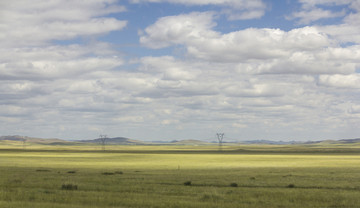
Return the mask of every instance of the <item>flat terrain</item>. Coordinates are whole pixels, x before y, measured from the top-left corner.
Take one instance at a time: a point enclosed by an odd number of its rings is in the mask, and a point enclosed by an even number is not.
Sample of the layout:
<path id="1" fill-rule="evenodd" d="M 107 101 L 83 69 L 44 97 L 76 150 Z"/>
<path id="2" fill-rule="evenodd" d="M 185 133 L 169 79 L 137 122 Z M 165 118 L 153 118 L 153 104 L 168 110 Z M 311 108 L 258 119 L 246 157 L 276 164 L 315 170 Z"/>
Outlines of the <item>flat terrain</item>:
<path id="1" fill-rule="evenodd" d="M 13 208 L 25 208 L 34 207 L 38 208 L 125 207 L 192 207 L 196 208 L 241 207 L 277 208 L 300 207 L 360 207 L 360 153 L 357 145 L 339 146 L 289 146 L 261 145 L 225 146 L 221 153 L 216 146 L 108 146 L 104 152 L 99 146 L 59 146 L 31 145 L 24 147 L 15 142 L 10 144 L 0 144 L 0 207 Z"/>

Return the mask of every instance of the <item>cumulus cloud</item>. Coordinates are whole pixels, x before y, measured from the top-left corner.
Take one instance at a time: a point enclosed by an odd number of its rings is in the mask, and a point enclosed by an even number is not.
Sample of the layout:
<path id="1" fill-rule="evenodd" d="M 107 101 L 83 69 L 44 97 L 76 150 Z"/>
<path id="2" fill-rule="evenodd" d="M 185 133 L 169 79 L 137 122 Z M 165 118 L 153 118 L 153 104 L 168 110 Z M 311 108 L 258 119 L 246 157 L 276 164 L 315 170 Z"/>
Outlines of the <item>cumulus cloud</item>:
<path id="1" fill-rule="evenodd" d="M 216 17 L 213 13 L 192 13 L 174 16 L 163 17 L 145 29 L 140 38 L 141 43 L 145 46 L 155 49 L 177 46 L 185 48 L 185 60 L 181 61 L 170 57 L 149 57 L 142 59 L 142 64 L 146 69 L 157 73 L 160 84 L 156 87 L 165 88 L 169 91 L 156 99 L 168 96 L 177 98 L 176 104 L 193 112 L 198 112 L 198 109 L 211 109 L 207 119 L 211 120 L 218 116 L 227 124 L 233 127 L 251 129 L 256 126 L 260 128 L 291 128 L 295 132 L 301 132 L 305 129 L 322 128 L 327 125 L 334 129 L 347 126 L 354 126 L 358 118 L 356 113 L 350 116 L 347 112 L 355 112 L 356 107 L 343 106 L 339 103 L 339 99 L 349 100 L 349 94 L 337 94 L 333 90 L 350 89 L 357 92 L 359 83 L 357 71 L 359 67 L 359 45 L 349 45 L 343 46 L 343 41 L 321 26 L 311 26 L 301 27 L 286 31 L 280 29 L 264 28 L 251 28 L 225 33 L 215 31 Z M 178 93 L 193 79 L 187 79 L 184 74 L 170 81 L 166 80 L 164 75 L 179 66 L 187 66 L 180 69 L 201 69 L 195 72 L 197 85 L 206 86 L 209 82 L 212 86 L 212 94 L 199 93 L 192 97 L 192 103 L 181 99 L 190 95 L 185 93 Z M 224 126 L 214 126 L 214 128 L 227 128 Z M 354 101 L 350 106 L 355 106 L 358 101 Z M 342 26 L 334 25 L 334 30 Z M 335 1 L 328 1 L 329 6 Z M 352 118 L 344 122 L 347 117 Z M 204 116 L 200 113 L 196 116 Z M 154 91 L 160 92 L 158 88 Z"/>
<path id="2" fill-rule="evenodd" d="M 326 33 L 316 27 L 306 27 L 285 31 L 278 29 L 260 28 L 250 28 L 233 32 L 222 34 L 213 29 L 216 24 L 212 13 L 193 13 L 176 16 L 163 17 L 150 26 L 145 29 L 145 33 L 140 37 L 140 42 L 148 47 L 157 49 L 167 47 L 174 45 L 182 45 L 186 48 L 187 56 L 193 58 L 214 62 L 225 63 L 241 63 L 239 69 L 244 72 L 255 73 L 295 73 L 326 74 L 337 73 L 346 74 L 354 72 L 359 63 L 357 54 L 359 53 L 359 48 L 355 47 L 342 48 L 338 46 L 338 42 Z M 345 56 L 347 61 L 344 62 Z"/>
<path id="3" fill-rule="evenodd" d="M 194 80 L 198 77 L 201 72 L 202 71 L 200 67 L 196 67 L 195 64 L 188 63 L 184 63 L 178 60 L 171 56 L 164 56 L 162 57 L 145 57 L 141 59 L 142 67 L 141 71 L 146 71 L 151 73 L 155 72 L 161 74 L 162 79 L 169 80 L 173 80 L 177 81 L 182 80 Z"/>
<path id="4" fill-rule="evenodd" d="M 166 47 L 175 44 L 183 44 L 190 40 L 196 40 L 200 38 L 213 37 L 218 37 L 217 33 L 210 30 L 217 24 L 212 21 L 214 14 L 210 12 L 202 13 L 197 12 L 195 13 L 187 14 L 176 16 L 163 17 L 159 19 L 156 23 L 146 28 L 145 31 L 146 35 L 140 38 L 140 42 L 147 46 L 155 49 L 160 48 Z"/>
<path id="5" fill-rule="evenodd" d="M 176 44 L 184 44 L 189 46 L 188 49 L 199 55 L 209 53 L 215 50 L 226 52 L 236 52 L 224 54 L 235 54 L 239 59 L 243 56 L 249 56 L 244 59 L 261 57 L 263 54 L 264 58 L 282 55 L 284 49 L 300 49 L 311 50 L 330 45 L 330 41 L 326 35 L 321 33 L 315 28 L 311 27 L 307 27 L 296 29 L 286 32 L 279 29 L 273 29 L 263 28 L 265 29 L 250 28 L 226 34 L 221 34 L 212 29 L 216 26 L 213 13 L 193 13 L 182 15 L 165 17 L 161 18 L 155 23 L 145 29 L 145 34 L 140 38 L 140 42 L 149 47 L 154 48 L 161 48 Z M 259 51 L 252 51 L 253 49 L 258 50 L 265 50 L 259 53 Z"/>
<path id="6" fill-rule="evenodd" d="M 359 44 L 360 42 L 360 28 L 359 24 L 360 18 L 360 3 L 357 1 L 351 1 L 350 8 L 354 11 L 352 11 L 345 16 L 342 23 L 338 25 L 329 25 L 319 26 L 318 29 L 332 36 L 338 40 L 340 42 L 344 44 Z"/>
<path id="7" fill-rule="evenodd" d="M 115 5 L 116 1 L 110 0 L 88 1 L 76 2 L 78 1 L 60 1 L 56 0 L 46 1 L 38 0 L 34 1 L 30 4 L 26 1 L 22 0 L 18 1 L 5 2 L 0 9 L 1 18 L 0 19 L 0 26 L 2 33 L 0 36 L 0 42 L 2 46 L 37 46 L 53 40 L 66 40 L 82 36 L 103 34 L 115 30 L 119 30 L 125 27 L 127 22 L 111 18 L 105 18 L 100 16 L 112 13 L 125 11 L 124 7 Z"/>
<path id="8" fill-rule="evenodd" d="M 335 75 L 321 75 L 319 78 L 319 82 L 320 84 L 336 88 L 355 88 L 360 89 L 360 74 L 356 74 L 342 75 L 337 74 Z"/>
<path id="9" fill-rule="evenodd" d="M 1 109 L 9 113 L 0 112 L 0 120 L 4 121 L 10 130 L 11 125 L 21 133 L 28 134 L 31 129 L 41 134 L 43 132 L 54 132 L 62 119 L 70 123 L 78 121 L 86 117 L 90 118 L 94 115 L 90 112 L 102 111 L 104 107 L 103 102 L 96 101 L 96 97 L 104 91 L 103 87 L 96 80 L 103 78 L 108 71 L 123 65 L 124 61 L 118 57 L 118 53 L 108 44 L 99 42 L 94 39 L 83 44 L 55 44 L 59 40 L 70 40 L 81 37 L 92 37 L 123 29 L 128 22 L 106 16 L 113 13 L 123 12 L 127 9 L 113 0 L 77 1 L 63 1 L 53 0 L 47 1 L 37 0 L 30 3 L 21 1 L 0 1 L 0 43 L 2 47 L 0 51 L 0 83 Z M 63 125 L 61 129 L 65 130 L 67 125 Z M 115 109 L 110 104 L 108 109 Z M 88 111 L 87 115 L 79 113 Z M 68 111 L 77 112 L 72 115 Z"/>
<path id="10" fill-rule="evenodd" d="M 104 56 L 108 51 L 110 49 L 105 49 L 103 45 L 99 44 L 98 46 L 84 47 L 78 45 L 58 46 L 52 46 L 37 48 L 26 48 L 0 49 L 1 52 L 0 59 L 4 61 L 0 64 L 0 79 L 16 79 L 20 80 L 25 79 L 35 80 L 63 78 L 76 76 L 80 74 L 88 73 L 98 69 L 107 70 L 122 65 L 123 61 L 119 58 L 111 56 Z M 102 54 L 102 56 L 96 56 L 91 49 L 96 48 L 97 52 Z"/>
<path id="11" fill-rule="evenodd" d="M 123 29 L 126 25 L 126 21 L 124 21 L 102 16 L 117 12 L 123 12 L 125 8 L 116 4 L 116 1 L 110 0 L 86 1 L 82 2 L 72 1 L 60 1 L 56 0 L 46 1 L 37 0 L 29 4 L 25 1 L 7 2 L 2 4 L 0 11 L 1 16 L 0 21 L 0 25 L 2 32 L 0 36 L 0 42 L 2 46 L 0 50 L 0 79 L 23 80 L 41 80 L 45 79 L 50 80 L 73 77 L 100 69 L 107 70 L 122 65 L 123 61 L 121 59 L 113 57 L 114 51 L 107 45 L 103 43 L 91 43 L 86 46 L 77 44 L 69 45 L 60 45 L 52 44 L 51 41 L 72 39 L 77 37 L 92 36 L 101 34 L 105 34 L 111 31 Z"/>

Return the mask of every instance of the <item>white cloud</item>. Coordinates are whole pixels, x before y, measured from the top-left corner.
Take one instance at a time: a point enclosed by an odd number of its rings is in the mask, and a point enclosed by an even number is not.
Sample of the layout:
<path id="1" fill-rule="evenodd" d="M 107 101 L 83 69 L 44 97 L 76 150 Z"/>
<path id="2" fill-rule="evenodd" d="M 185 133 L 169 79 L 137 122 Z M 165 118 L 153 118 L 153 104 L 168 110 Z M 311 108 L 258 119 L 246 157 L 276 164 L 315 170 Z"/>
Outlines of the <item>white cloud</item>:
<path id="1" fill-rule="evenodd" d="M 100 43 L 99 47 L 93 46 L 86 48 L 75 45 L 65 46 L 54 46 L 38 48 L 34 47 L 32 49 L 24 48 L 17 48 L 5 51 L 7 49 L 0 49 L 0 50 L 5 52 L 0 54 L 0 59 L 3 60 L 0 66 L 1 71 L 0 72 L 2 79 L 28 79 L 35 80 L 50 79 L 72 77 L 80 74 L 89 73 L 95 70 L 108 70 L 119 66 L 123 64 L 123 60 L 109 55 L 105 56 L 109 50 Z M 98 48 L 96 53 L 102 54 L 103 56 L 94 56 L 92 49 Z"/>
<path id="2" fill-rule="evenodd" d="M 358 1 L 353 1 L 350 7 L 356 11 L 354 11 L 350 12 L 343 20 L 342 24 L 335 25 L 331 25 L 319 26 L 319 30 L 324 32 L 330 35 L 336 39 L 340 42 L 346 44 L 359 44 L 360 42 L 360 27 L 359 23 L 360 19 L 360 7 Z"/>
<path id="3" fill-rule="evenodd" d="M 334 0 L 298 0 L 301 5 L 301 10 L 294 12 L 289 16 L 285 17 L 289 20 L 297 19 L 298 24 L 309 24 L 318 20 L 323 19 L 327 19 L 334 18 L 343 17 L 347 18 L 348 15 L 353 15 L 348 11 L 351 9 L 356 9 L 358 4 L 358 0 L 346 0 L 342 1 Z M 334 8 L 339 6 L 346 7 L 341 11 L 337 11 Z M 324 6 L 330 9 L 323 9 Z"/>
<path id="4" fill-rule="evenodd" d="M 223 12 L 223 13 L 227 15 L 229 20 L 241 20 L 258 19 L 262 17 L 263 15 L 264 17 L 265 11 L 261 9 L 259 9 L 249 11 L 245 11 L 240 13 L 235 10 L 228 9 L 224 9 Z"/>
<path id="5" fill-rule="evenodd" d="M 113 13 L 125 11 L 125 7 L 115 5 L 116 1 L 110 0 L 84 1 L 62 1 L 56 0 L 44 1 L 40 0 L 32 1 L 30 5 L 26 0 L 21 0 L 17 1 L 8 1 L 0 7 L 0 28 L 2 32 L 0 36 L 0 42 L 2 46 L 38 46 L 53 40 L 65 40 L 75 38 L 81 36 L 104 34 L 116 30 L 120 30 L 126 26 L 127 22 L 111 18 L 101 16 Z"/>
<path id="6" fill-rule="evenodd" d="M 326 35 L 320 33 L 314 28 L 305 27 L 307 28 L 296 29 L 286 32 L 279 29 L 259 29 L 251 28 L 222 35 L 218 37 L 204 38 L 193 40 L 187 42 L 190 55 L 193 55 L 197 57 L 211 60 L 228 61 L 237 62 L 241 60 L 258 59 L 272 59 L 276 58 L 287 57 L 294 51 L 310 51 L 317 50 L 326 46 L 330 45 L 330 42 Z"/>
<path id="7" fill-rule="evenodd" d="M 335 75 L 321 75 L 319 78 L 319 83 L 322 85 L 324 85 L 337 88 L 355 88 L 360 89 L 360 74 L 356 74 L 342 75 L 337 74 Z"/>
<path id="8" fill-rule="evenodd" d="M 360 51 L 359 47 L 354 47 L 342 48 L 338 46 L 337 40 L 323 32 L 323 28 L 311 27 L 306 27 L 294 29 L 287 32 L 279 29 L 258 28 L 250 28 L 224 34 L 217 32 L 212 28 L 217 24 L 213 21 L 214 16 L 210 13 L 193 13 L 184 15 L 164 17 L 160 19 L 152 25 L 145 29 L 145 33 L 141 36 L 140 42 L 151 48 L 159 48 L 168 47 L 174 45 L 183 45 L 186 49 L 187 57 L 207 61 L 221 63 L 238 63 L 239 72 L 256 73 L 264 73 L 329 74 L 337 73 L 344 74 L 353 73 L 356 69 L 359 63 L 358 55 Z"/>
<path id="9" fill-rule="evenodd" d="M 331 18 L 342 17 L 346 15 L 345 10 L 344 10 L 340 12 L 334 12 L 330 10 L 326 10 L 319 8 L 314 8 L 310 10 L 305 10 L 293 13 L 291 17 L 289 17 L 287 18 L 291 20 L 294 19 L 299 19 L 298 22 L 300 24 L 308 24 L 316 21 L 322 19 L 327 19 Z"/>
<path id="10" fill-rule="evenodd" d="M 191 64 L 189 64 L 183 63 L 170 56 L 165 56 L 161 57 L 145 57 L 140 60 L 143 65 L 142 71 L 155 72 L 160 73 L 162 78 L 162 79 L 167 80 L 193 80 L 197 78 L 201 72 L 201 69 Z"/>
<path id="11" fill-rule="evenodd" d="M 355 126 L 357 117 L 346 113 L 351 108 L 341 106 L 342 100 L 348 100 L 350 95 L 338 93 L 349 88 L 357 93 L 359 80 L 356 72 L 360 65 L 360 48 L 356 45 L 341 46 L 343 42 L 320 26 L 314 27 L 310 26 L 284 31 L 279 29 L 261 28 L 249 28 L 222 34 L 214 29 L 216 24 L 214 15 L 210 13 L 191 13 L 177 16 L 163 17 L 147 28 L 141 36 L 141 41 L 144 45 L 154 49 L 175 46 L 185 48 L 185 59 L 179 60 L 169 57 L 148 57 L 141 60 L 146 73 L 153 73 L 159 80 L 152 90 L 143 94 L 160 100 L 168 107 L 172 105 L 184 115 L 180 118 L 176 115 L 171 117 L 181 122 L 198 120 L 194 116 L 201 117 L 206 116 L 209 121 L 221 120 L 225 125 L 220 128 L 226 129 L 226 125 L 249 132 L 256 127 L 260 129 L 277 129 L 281 131 L 292 131 L 301 134 L 305 131 L 313 132 L 320 128 L 329 133 L 336 129 Z M 184 75 L 169 80 L 165 79 L 164 74 L 171 72 L 173 67 L 192 72 L 188 69 L 196 69 L 196 77 L 187 80 Z M 188 85 L 200 90 L 192 94 L 184 91 Z M 191 84 L 192 79 L 198 83 L 196 88 Z M 206 89 L 210 89 L 212 85 L 212 93 L 206 94 Z M 352 106 L 360 102 L 356 98 Z M 256 135 L 256 129 L 250 135 Z M 186 100 L 191 95 L 192 101 Z M 164 97 L 172 97 L 172 101 Z M 332 130 L 326 130 L 330 125 Z M 168 90 L 163 93 L 162 88 Z M 192 112 L 191 116 L 185 112 Z M 345 122 L 346 118 L 352 118 Z"/>
<path id="12" fill-rule="evenodd" d="M 356 2 L 353 0 L 344 0 L 340 1 L 336 0 L 299 0 L 299 2 L 303 5 L 301 6 L 305 8 L 309 7 L 313 7 L 319 5 L 329 5 L 327 6 L 336 5 L 346 5 L 351 3 L 352 2 Z"/>
<path id="13" fill-rule="evenodd" d="M 108 44 L 96 41 L 96 36 L 105 34 L 109 32 L 123 29 L 128 22 L 107 17 L 108 14 L 126 11 L 124 7 L 118 5 L 116 0 L 72 1 L 49 0 L 51 1 L 37 0 L 30 2 L 19 0 L 21 1 L 1 1 L 0 12 L 0 42 L 1 46 L 0 53 L 0 105 L 2 105 L 0 114 L 1 120 L 6 121 L 6 127 L 2 128 L 2 132 L 6 129 L 17 130 L 19 134 L 31 134 L 32 130 L 38 134 L 53 134 L 57 132 L 57 126 L 76 132 L 80 125 L 82 119 L 93 119 L 96 112 L 109 111 L 103 109 L 122 109 L 113 104 L 109 104 L 103 100 L 108 98 L 109 94 L 97 80 L 112 77 L 108 72 L 124 64 L 124 60 L 118 57 L 118 53 Z M 58 45 L 53 41 L 62 40 L 71 40 L 80 37 L 90 37 L 88 41 L 80 44 L 68 44 Z M 103 98 L 97 101 L 98 96 Z"/>
<path id="14" fill-rule="evenodd" d="M 0 115 L 5 116 L 11 116 L 15 117 L 26 116 L 28 113 L 28 109 L 23 107 L 10 105 L 0 105 Z"/>
<path id="15" fill-rule="evenodd" d="M 212 20 L 214 14 L 209 12 L 203 13 L 196 13 L 198 12 L 189 14 L 176 16 L 163 17 L 159 19 L 156 23 L 150 26 L 145 29 L 146 36 L 142 36 L 140 39 L 140 42 L 151 48 L 161 48 L 169 46 L 173 44 L 183 44 L 190 40 L 196 40 L 200 38 L 212 37 L 216 37 L 219 35 L 215 32 L 212 32 L 210 29 L 216 25 Z"/>
<path id="16" fill-rule="evenodd" d="M 156 23 L 150 26 L 145 29 L 145 34 L 140 38 L 140 42 L 149 47 L 154 48 L 161 48 L 176 44 L 185 44 L 189 46 L 188 50 L 192 50 L 201 56 L 201 53 L 208 54 L 214 51 L 219 51 L 223 50 L 228 52 L 238 58 L 256 58 L 256 56 L 272 57 L 282 55 L 284 49 L 295 49 L 311 50 L 318 49 L 322 47 L 330 45 L 330 41 L 326 35 L 321 33 L 315 28 L 311 27 L 307 27 L 296 29 L 286 32 L 279 29 L 265 29 L 250 28 L 226 34 L 221 34 L 212 29 L 216 24 L 213 20 L 214 17 L 212 13 L 192 13 L 184 15 L 164 17 L 159 19 Z M 259 52 L 254 50 L 264 50 Z M 238 56 L 240 52 L 243 56 Z"/>
<path id="17" fill-rule="evenodd" d="M 357 10 L 355 11 L 360 11 L 360 2 L 355 0 L 351 1 L 351 7 L 350 5 L 351 8 Z"/>
<path id="18" fill-rule="evenodd" d="M 114 121 L 119 122 L 126 123 L 124 122 L 140 123 L 144 122 L 144 118 L 141 116 L 120 116 L 122 117 L 115 118 Z"/>
<path id="19" fill-rule="evenodd" d="M 349 113 L 354 114 L 360 114 L 360 105 L 351 105 L 350 109 L 348 111 Z"/>
<path id="20" fill-rule="evenodd" d="M 236 133 L 242 138 L 264 138 L 264 135 L 277 139 L 276 135 L 286 139 L 286 135 L 298 135 L 297 139 L 308 135 L 310 139 L 320 135 L 330 135 L 358 125 L 360 101 L 353 95 L 359 92 L 359 77 L 357 71 L 360 65 L 360 47 L 355 44 L 342 45 L 345 39 L 356 41 L 357 30 L 345 36 L 350 30 L 358 27 L 356 23 L 358 16 L 354 13 L 346 17 L 343 24 L 330 27 L 311 26 L 285 30 L 269 28 L 248 28 L 225 32 L 218 32 L 216 20 L 222 20 L 219 13 L 227 13 L 228 17 L 236 19 L 257 18 L 263 14 L 263 3 L 259 1 L 209 1 L 165 1 L 171 3 L 194 5 L 220 5 L 218 12 L 199 12 L 163 17 L 140 33 L 141 43 L 154 50 L 173 46 L 182 51 L 166 55 L 137 57 L 130 67 L 110 43 L 97 42 L 97 37 L 111 31 L 124 29 L 126 22 L 108 17 L 112 12 L 121 12 L 126 9 L 117 5 L 117 1 L 97 0 L 80 2 L 79 1 L 48 1 L 36 1 L 27 8 L 22 1 L 14 1 L 5 6 L 1 5 L 0 29 L 7 32 L 0 34 L 0 99 L 0 132 L 14 131 L 18 134 L 67 138 L 92 138 L 103 132 L 111 136 L 126 136 L 142 139 L 180 139 L 189 138 L 188 131 L 192 134 L 191 138 L 210 139 L 205 137 L 222 130 L 229 135 Z M 71 40 L 75 37 L 87 37 L 76 44 L 56 44 L 56 40 Z M 166 2 L 153 0 L 135 2 Z M 340 27 L 349 29 L 344 31 L 338 31 Z M 353 11 L 358 6 L 352 2 Z M 331 5 L 335 1 L 326 1 Z M 160 54 L 167 53 L 164 49 Z M 228 11 L 230 6 L 235 7 Z"/>

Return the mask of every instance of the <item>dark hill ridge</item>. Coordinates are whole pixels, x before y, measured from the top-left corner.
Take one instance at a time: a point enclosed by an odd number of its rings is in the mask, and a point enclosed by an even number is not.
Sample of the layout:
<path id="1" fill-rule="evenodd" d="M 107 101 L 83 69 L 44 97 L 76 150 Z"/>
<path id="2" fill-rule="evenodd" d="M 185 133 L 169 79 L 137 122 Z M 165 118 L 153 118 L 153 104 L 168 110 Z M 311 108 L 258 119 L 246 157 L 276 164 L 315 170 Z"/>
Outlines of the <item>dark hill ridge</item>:
<path id="1" fill-rule="evenodd" d="M 312 141 L 304 142 L 304 144 L 349 144 L 360 143 L 360 138 L 357 138 L 353 139 L 349 139 L 333 140 L 326 140 Z"/>
<path id="2" fill-rule="evenodd" d="M 58 144 L 64 143 L 68 143 L 68 141 L 63 140 L 59 139 L 55 139 L 53 138 L 49 139 L 39 138 L 23 136 L 15 135 L 11 135 L 13 136 L 2 136 L 1 135 L 0 140 L 19 141 L 24 141 L 34 143 L 47 143 L 45 144 L 54 143 L 60 143 Z"/>
<path id="3" fill-rule="evenodd" d="M 171 141 L 170 144 L 174 144 L 185 145 L 195 145 L 208 144 L 208 142 L 197 140 L 179 140 L 181 141 L 173 140 L 175 141 Z"/>
<path id="4" fill-rule="evenodd" d="M 117 137 L 113 138 L 106 138 L 105 141 L 106 144 L 146 144 L 146 142 L 136 140 L 128 139 L 130 138 L 120 137 Z M 81 140 L 77 142 L 90 143 L 102 143 L 101 139 L 99 137 L 98 139 L 90 140 Z"/>
<path id="5" fill-rule="evenodd" d="M 251 140 L 249 141 L 245 141 L 240 143 L 249 144 L 266 144 L 281 145 L 298 144 L 302 142 L 290 141 L 279 141 L 263 140 Z"/>
<path id="6" fill-rule="evenodd" d="M 27 138 L 29 137 L 25 137 L 14 135 L 16 136 L 2 136 L 1 135 L 0 140 L 4 140 L 17 141 L 22 141 L 26 138 Z"/>
<path id="7" fill-rule="evenodd" d="M 338 140 L 338 142 L 343 143 L 360 143 L 360 138 L 355 138 L 357 139 L 346 139 Z"/>

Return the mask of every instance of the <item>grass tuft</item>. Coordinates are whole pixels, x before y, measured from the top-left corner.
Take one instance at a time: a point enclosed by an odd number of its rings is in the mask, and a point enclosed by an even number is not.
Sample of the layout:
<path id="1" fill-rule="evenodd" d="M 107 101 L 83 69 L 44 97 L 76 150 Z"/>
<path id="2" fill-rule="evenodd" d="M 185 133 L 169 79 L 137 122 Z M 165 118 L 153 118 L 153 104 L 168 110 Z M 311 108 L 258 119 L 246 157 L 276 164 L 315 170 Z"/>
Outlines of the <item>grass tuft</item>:
<path id="1" fill-rule="evenodd" d="M 238 184 L 236 183 L 232 183 L 231 182 L 230 187 L 238 187 Z"/>
<path id="2" fill-rule="evenodd" d="M 63 184 L 61 187 L 62 190 L 77 190 L 78 188 L 78 186 L 77 185 L 69 184 Z"/>
<path id="3" fill-rule="evenodd" d="M 46 169 L 37 169 L 36 172 L 50 172 L 50 170 Z"/>
<path id="4" fill-rule="evenodd" d="M 103 172 L 102 175 L 114 175 L 116 173 L 110 172 Z"/>
<path id="5" fill-rule="evenodd" d="M 192 184 L 192 182 L 191 181 L 188 181 L 184 182 L 184 185 L 187 186 L 191 186 Z"/>
<path id="6" fill-rule="evenodd" d="M 120 175 L 124 173 L 121 171 L 116 171 L 114 172 L 103 172 L 102 175 L 112 175 L 119 174 Z"/>
<path id="7" fill-rule="evenodd" d="M 295 188 L 295 185 L 294 184 L 290 184 L 286 187 L 291 188 Z"/>
<path id="8" fill-rule="evenodd" d="M 218 201 L 223 199 L 223 197 L 216 193 L 205 193 L 201 198 L 202 201 L 207 201 L 218 202 Z"/>

